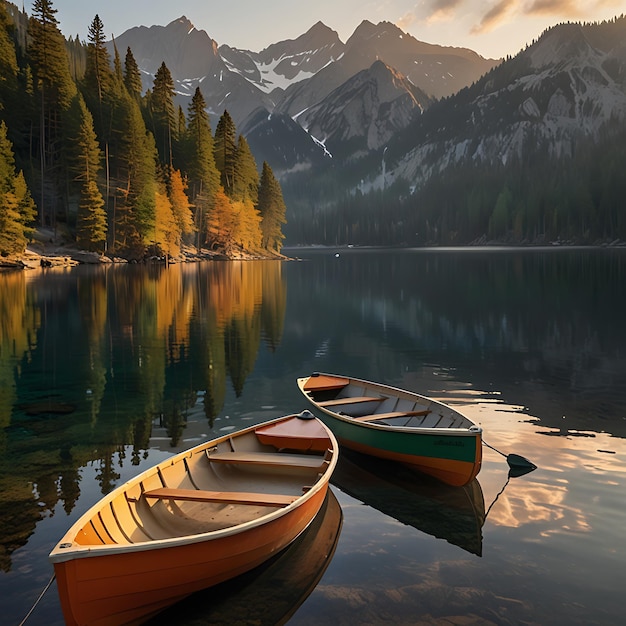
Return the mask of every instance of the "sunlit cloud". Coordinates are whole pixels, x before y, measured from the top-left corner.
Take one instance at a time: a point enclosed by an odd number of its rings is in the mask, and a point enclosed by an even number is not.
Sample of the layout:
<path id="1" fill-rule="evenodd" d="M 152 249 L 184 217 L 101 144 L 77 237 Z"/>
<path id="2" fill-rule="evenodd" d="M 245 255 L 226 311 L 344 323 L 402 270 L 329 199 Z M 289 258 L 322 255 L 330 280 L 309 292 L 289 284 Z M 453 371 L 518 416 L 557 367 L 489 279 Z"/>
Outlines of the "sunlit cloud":
<path id="1" fill-rule="evenodd" d="M 418 22 L 428 24 L 428 25 L 439 22 L 448 21 L 454 18 L 460 5 L 466 0 L 431 0 L 428 2 L 421 2 L 396 21 L 396 25 L 406 31 L 409 27 Z"/>
<path id="2" fill-rule="evenodd" d="M 528 15 L 562 15 L 570 17 L 582 16 L 583 12 L 579 7 L 579 0 L 534 0 L 524 8 L 524 13 Z"/>
<path id="3" fill-rule="evenodd" d="M 464 0 L 433 0 L 430 6 L 430 13 L 427 18 L 427 22 L 430 23 L 452 19 L 454 17 L 456 10 L 463 1 Z"/>
<path id="4" fill-rule="evenodd" d="M 484 15 L 478 24 L 471 29 L 471 34 L 483 34 L 489 32 L 506 21 L 508 16 L 516 9 L 518 8 L 519 0 L 500 0 Z M 539 2 L 543 0 L 535 0 Z"/>

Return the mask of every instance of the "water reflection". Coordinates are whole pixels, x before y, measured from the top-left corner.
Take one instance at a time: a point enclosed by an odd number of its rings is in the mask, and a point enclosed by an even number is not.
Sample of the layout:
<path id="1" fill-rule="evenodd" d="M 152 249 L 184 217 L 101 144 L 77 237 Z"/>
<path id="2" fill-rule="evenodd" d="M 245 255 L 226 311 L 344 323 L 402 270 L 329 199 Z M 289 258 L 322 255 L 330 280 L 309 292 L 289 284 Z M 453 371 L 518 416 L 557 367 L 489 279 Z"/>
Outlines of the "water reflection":
<path id="1" fill-rule="evenodd" d="M 141 267 L 85 268 L 50 275 L 46 272 L 1 274 L 0 278 L 0 528 L 3 548 L 0 554 L 0 569 L 9 571 L 12 551 L 25 543 L 39 521 L 52 513 L 58 501 L 69 514 L 80 494 L 79 468 L 93 462 L 98 465 L 97 480 L 103 493 L 110 491 L 120 478 L 119 467 L 126 462 L 137 465 L 146 454 L 155 417 L 166 428 L 172 447 L 178 444 L 189 411 L 200 400 L 209 425 L 222 410 L 229 379 L 238 396 L 253 367 L 262 340 L 274 349 L 281 337 L 287 291 L 280 262 L 235 263 Z"/>
<path id="2" fill-rule="evenodd" d="M 343 450 L 331 482 L 338 486 L 342 491 L 404 524 L 409 525 L 423 532 L 446 541 L 478 556 L 482 555 L 482 528 L 485 518 L 485 504 L 481 486 L 477 479 L 463 487 L 451 487 L 397 464 Z"/>
<path id="3" fill-rule="evenodd" d="M 481 529 L 482 558 L 455 524 L 474 529 L 465 515 L 455 515 L 423 493 L 406 497 L 427 503 L 427 512 L 371 500 L 334 488 L 345 518 L 334 558 L 290 624 L 353 624 L 356 607 L 361 621 L 400 623 L 432 622 L 521 623 L 615 624 L 624 612 L 615 585 L 626 565 L 624 493 L 626 489 L 626 332 L 625 250 L 485 251 L 391 251 L 302 251 L 303 262 L 210 264 L 164 268 L 76 268 L 70 271 L 0 274 L 0 592 L 7 621 L 18 624 L 50 578 L 49 549 L 76 516 L 108 489 L 172 453 L 211 436 L 303 408 L 295 377 L 311 371 L 339 371 L 421 392 L 454 405 L 483 427 L 486 441 L 505 453 L 521 454 L 539 467 L 534 472 L 508 480 L 508 464 L 499 454 L 485 448 L 479 481 L 487 514 Z M 48 625 L 62 621 L 56 594 L 49 592 L 28 623 Z M 441 539 L 435 536 L 437 515 L 443 515 Z M 417 525 L 398 521 L 408 509 Z"/>

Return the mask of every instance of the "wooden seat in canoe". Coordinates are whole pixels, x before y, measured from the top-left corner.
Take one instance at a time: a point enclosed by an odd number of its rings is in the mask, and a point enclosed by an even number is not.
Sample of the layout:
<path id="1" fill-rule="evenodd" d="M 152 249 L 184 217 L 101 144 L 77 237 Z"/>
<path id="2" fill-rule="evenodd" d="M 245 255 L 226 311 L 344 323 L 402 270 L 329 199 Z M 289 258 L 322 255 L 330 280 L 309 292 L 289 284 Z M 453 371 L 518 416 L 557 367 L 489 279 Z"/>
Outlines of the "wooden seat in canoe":
<path id="1" fill-rule="evenodd" d="M 362 396 L 355 396 L 353 397 L 347 397 L 339 398 L 331 400 L 324 401 L 317 403 L 322 407 L 330 407 L 371 402 L 381 402 L 387 398 L 382 397 Z"/>
<path id="2" fill-rule="evenodd" d="M 270 506 L 286 506 L 297 500 L 299 496 L 293 495 L 270 494 L 247 492 L 228 492 L 210 491 L 191 489 L 182 489 L 168 488 L 164 487 L 150 490 L 143 493 L 146 498 L 159 499 L 179 500 L 201 502 L 218 502 L 236 504 Z"/>
<path id="3" fill-rule="evenodd" d="M 418 411 L 393 412 L 373 414 L 355 417 L 353 419 L 356 421 L 373 421 L 382 419 L 386 419 L 403 417 L 424 416 L 429 414 L 430 410 L 426 409 Z"/>
<path id="4" fill-rule="evenodd" d="M 323 375 L 312 375 L 304 386 L 304 391 L 325 391 L 342 389 L 347 386 L 350 382 L 348 378 Z"/>
<path id="5" fill-rule="evenodd" d="M 223 452 L 212 452 L 208 451 L 207 455 L 210 461 L 222 463 L 243 464 L 249 464 L 301 468 L 321 469 L 328 462 L 323 456 L 317 455 L 278 453 L 246 452 L 229 451 Z"/>

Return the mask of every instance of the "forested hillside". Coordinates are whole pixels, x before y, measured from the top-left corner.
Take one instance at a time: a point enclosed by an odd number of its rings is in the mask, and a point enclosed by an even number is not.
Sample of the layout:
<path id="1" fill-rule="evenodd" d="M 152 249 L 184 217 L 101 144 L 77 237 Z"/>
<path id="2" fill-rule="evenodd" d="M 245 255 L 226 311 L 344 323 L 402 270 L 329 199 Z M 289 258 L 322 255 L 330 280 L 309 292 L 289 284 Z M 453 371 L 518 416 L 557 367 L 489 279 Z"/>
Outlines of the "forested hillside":
<path id="1" fill-rule="evenodd" d="M 105 44 L 104 25 L 96 14 L 88 30 L 88 41 L 65 40 L 58 27 L 57 12 L 50 0 L 34 0 L 30 18 L 8 3 L 0 2 L 0 256 L 22 254 L 34 226 L 52 229 L 83 249 L 138 260 L 149 255 L 178 256 L 186 244 L 231 255 L 246 252 L 263 255 L 281 251 L 286 210 L 281 188 L 267 162 L 259 169 L 244 137 L 238 133 L 229 111 L 223 111 L 213 134 L 202 91 L 198 87 L 186 110 L 174 103 L 174 81 L 164 62 L 156 72 L 151 90 L 142 93 L 140 70 L 130 48 L 115 51 L 112 60 Z"/>
<path id="2" fill-rule="evenodd" d="M 514 57 L 505 60 L 472 85 L 433 104 L 379 150 L 358 161 L 345 164 L 341 169 L 333 161 L 315 177 L 296 174 L 282 182 L 290 210 L 287 238 L 312 243 L 350 244 L 465 245 L 478 242 L 525 243 L 565 242 L 586 244 L 626 242 L 626 178 L 623 173 L 626 151 L 626 16 L 606 22 L 556 25 Z"/>

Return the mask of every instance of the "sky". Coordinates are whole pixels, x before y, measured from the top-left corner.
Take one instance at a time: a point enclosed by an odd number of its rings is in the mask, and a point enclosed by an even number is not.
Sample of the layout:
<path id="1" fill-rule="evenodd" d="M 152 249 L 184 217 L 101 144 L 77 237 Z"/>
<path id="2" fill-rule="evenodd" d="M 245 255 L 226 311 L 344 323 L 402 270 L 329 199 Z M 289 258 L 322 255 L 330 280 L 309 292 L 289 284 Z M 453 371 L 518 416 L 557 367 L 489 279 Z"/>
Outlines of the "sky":
<path id="1" fill-rule="evenodd" d="M 60 29 L 66 37 L 77 35 L 85 41 L 89 25 L 97 13 L 103 22 L 107 38 L 120 35 L 131 27 L 139 26 L 166 25 L 184 15 L 200 30 L 204 30 L 216 43 L 259 52 L 273 43 L 298 37 L 319 21 L 338 33 L 344 43 L 364 19 L 374 23 L 388 20 L 421 41 L 435 44 L 470 48 L 486 58 L 499 58 L 515 54 L 538 37 L 547 28 L 565 21 L 599 21 L 626 14 L 626 0 L 318 0 L 298 1 L 288 0 L 134 0 L 52 0 Z M 15 4 L 22 5 L 28 14 L 32 14 L 32 0 L 12 0 Z"/>

